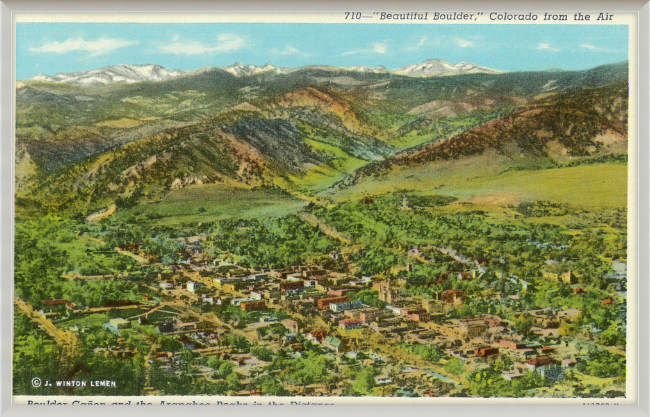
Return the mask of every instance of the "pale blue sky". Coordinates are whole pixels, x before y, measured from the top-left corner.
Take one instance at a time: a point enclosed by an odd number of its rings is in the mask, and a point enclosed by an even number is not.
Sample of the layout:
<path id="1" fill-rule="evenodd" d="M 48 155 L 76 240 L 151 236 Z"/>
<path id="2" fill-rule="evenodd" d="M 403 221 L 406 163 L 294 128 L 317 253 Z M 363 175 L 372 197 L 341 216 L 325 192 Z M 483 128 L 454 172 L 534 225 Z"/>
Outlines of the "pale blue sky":
<path id="1" fill-rule="evenodd" d="M 628 27 L 620 25 L 605 26 L 559 25 L 439 25 L 320 24 L 225 24 L 219 23 L 179 24 L 79 23 L 17 23 L 17 80 L 24 79 L 40 73 L 51 75 L 63 72 L 75 72 L 122 64 L 158 64 L 170 69 L 182 69 L 186 71 L 209 66 L 224 66 L 237 62 L 260 65 L 268 63 L 284 67 L 297 67 L 315 64 L 342 66 L 365 65 L 372 66 L 383 65 L 390 69 L 431 59 L 442 59 L 452 63 L 470 62 L 486 67 L 505 71 L 548 68 L 583 69 L 628 59 Z"/>

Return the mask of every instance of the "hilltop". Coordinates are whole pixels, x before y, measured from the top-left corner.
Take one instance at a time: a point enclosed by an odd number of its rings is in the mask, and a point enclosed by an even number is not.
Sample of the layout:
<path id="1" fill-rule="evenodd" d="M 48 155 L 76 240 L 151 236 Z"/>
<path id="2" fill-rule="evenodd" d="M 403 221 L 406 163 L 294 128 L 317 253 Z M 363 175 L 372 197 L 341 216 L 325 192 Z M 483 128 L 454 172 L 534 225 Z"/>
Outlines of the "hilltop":
<path id="1" fill-rule="evenodd" d="M 543 175 L 539 170 L 577 166 L 599 161 L 622 161 L 627 159 L 628 109 L 627 105 L 628 85 L 624 82 L 617 82 L 603 87 L 573 90 L 542 97 L 505 116 L 485 123 L 443 140 L 410 149 L 380 161 L 365 165 L 336 185 L 336 190 L 327 190 L 324 195 L 351 194 L 362 189 L 406 188 L 447 190 L 468 190 L 467 181 L 471 179 L 472 184 L 494 180 L 495 185 L 507 173 L 530 171 Z M 584 189 L 597 184 L 585 178 L 574 178 L 569 174 L 562 181 Z M 483 194 L 485 190 L 474 193 L 457 194 L 470 197 Z M 528 184 L 521 184 L 520 189 L 525 190 Z M 621 184 L 621 193 L 625 192 L 625 184 Z M 516 202 L 521 196 L 509 199 Z M 624 169 L 621 173 L 625 181 Z"/>

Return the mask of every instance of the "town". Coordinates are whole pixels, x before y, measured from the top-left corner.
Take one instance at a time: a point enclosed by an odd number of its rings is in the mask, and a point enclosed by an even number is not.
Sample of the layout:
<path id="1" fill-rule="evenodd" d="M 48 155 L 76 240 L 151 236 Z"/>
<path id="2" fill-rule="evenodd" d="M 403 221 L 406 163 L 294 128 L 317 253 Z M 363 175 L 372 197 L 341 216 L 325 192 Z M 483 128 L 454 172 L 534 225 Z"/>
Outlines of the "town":
<path id="1" fill-rule="evenodd" d="M 379 273 L 364 275 L 374 268 L 363 267 L 358 248 L 338 242 L 331 251 L 314 255 L 309 262 L 278 268 L 255 267 L 228 252 L 212 257 L 205 255 L 211 239 L 207 236 L 181 239 L 185 243 L 174 248 L 184 255 L 173 262 L 161 262 L 143 242 L 125 243 L 114 248 L 120 255 L 137 259 L 148 278 L 138 281 L 139 290 L 128 299 L 105 299 L 102 306 L 81 306 L 66 298 L 43 300 L 38 315 L 78 340 L 102 330 L 106 343 L 98 343 L 92 354 L 120 363 L 140 357 L 145 374 L 142 382 L 144 393 L 176 393 L 167 384 L 190 378 L 192 387 L 173 388 L 183 393 L 196 392 L 197 377 L 213 385 L 209 392 L 243 396 L 268 395 L 331 396 L 374 395 L 418 397 L 459 396 L 617 396 L 624 392 L 625 350 L 619 335 L 625 333 L 626 261 L 611 260 L 611 272 L 602 276 L 611 292 L 594 289 L 578 271 L 565 270 L 567 262 L 547 258 L 538 272 L 524 278 L 507 272 L 504 256 L 474 259 L 440 244 L 420 245 L 404 248 L 394 264 Z M 351 241 L 333 228 L 316 228 L 303 221 L 300 226 L 329 241 Z M 568 251 L 571 245 L 541 243 L 530 238 L 524 243 L 536 251 Z M 562 295 L 561 306 L 554 302 L 539 308 L 532 299 L 541 291 Z M 389 200 L 401 219 L 415 215 L 407 198 Z M 74 281 L 126 279 L 130 277 L 67 276 Z M 376 204 L 389 211 L 389 204 L 366 200 L 355 204 L 365 208 Z M 595 304 L 606 318 L 605 325 L 593 320 L 598 312 Z M 419 283 L 423 270 L 436 274 Z M 235 227 L 251 234 L 251 227 L 245 224 Z M 83 367 L 70 371 L 84 379 Z M 315 209 L 307 220 L 324 214 Z"/>

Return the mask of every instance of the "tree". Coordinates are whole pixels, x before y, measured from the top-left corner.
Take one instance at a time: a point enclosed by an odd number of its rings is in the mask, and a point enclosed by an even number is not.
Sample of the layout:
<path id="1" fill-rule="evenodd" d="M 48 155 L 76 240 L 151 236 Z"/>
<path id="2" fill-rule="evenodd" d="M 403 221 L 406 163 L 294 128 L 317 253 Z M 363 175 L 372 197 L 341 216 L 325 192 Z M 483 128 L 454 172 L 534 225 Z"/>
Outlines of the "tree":
<path id="1" fill-rule="evenodd" d="M 374 387 L 375 386 L 374 373 L 371 368 L 366 368 L 357 374 L 357 377 L 353 385 L 353 388 L 356 393 L 362 395 L 369 395 Z"/>
<path id="2" fill-rule="evenodd" d="M 446 364 L 445 369 L 449 372 L 455 375 L 461 375 L 464 371 L 464 366 L 462 362 L 459 358 L 454 357 Z"/>
<path id="3" fill-rule="evenodd" d="M 239 381 L 239 376 L 236 372 L 232 372 L 231 374 L 226 377 L 226 381 L 228 384 L 228 389 L 234 391 L 238 390 L 242 387 Z"/>
<path id="4" fill-rule="evenodd" d="M 522 335 L 526 338 L 530 337 L 532 326 L 533 328 L 534 323 L 533 319 L 529 315 L 525 315 L 519 319 L 515 321 L 515 325 L 514 328 L 516 332 Z"/>

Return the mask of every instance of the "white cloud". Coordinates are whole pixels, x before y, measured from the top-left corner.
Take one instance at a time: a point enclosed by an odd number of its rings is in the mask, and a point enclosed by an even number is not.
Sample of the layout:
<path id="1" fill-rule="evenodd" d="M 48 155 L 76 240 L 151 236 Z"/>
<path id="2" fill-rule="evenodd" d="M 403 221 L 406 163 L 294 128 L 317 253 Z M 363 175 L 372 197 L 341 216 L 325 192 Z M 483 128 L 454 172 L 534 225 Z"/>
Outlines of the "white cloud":
<path id="1" fill-rule="evenodd" d="M 422 37 L 418 42 L 417 44 L 409 47 L 405 48 L 406 51 L 414 51 L 426 46 L 436 46 L 440 45 L 440 40 L 436 39 L 437 40 L 430 40 L 430 39 L 426 37 Z"/>
<path id="2" fill-rule="evenodd" d="M 288 45 L 285 49 L 281 51 L 277 49 L 272 49 L 270 52 L 280 55 L 285 56 L 297 56 L 308 57 L 312 55 L 312 54 L 301 51 L 296 48 L 292 46 Z"/>
<path id="3" fill-rule="evenodd" d="M 172 41 L 177 41 L 179 40 L 179 36 L 178 35 L 174 35 L 176 36 L 173 36 Z"/>
<path id="4" fill-rule="evenodd" d="M 536 48 L 536 49 L 541 50 L 552 52 L 557 52 L 561 50 L 558 48 L 551 47 L 551 44 L 547 43 L 540 43 Z"/>
<path id="5" fill-rule="evenodd" d="M 109 53 L 117 49 L 130 46 L 138 43 L 137 41 L 133 41 L 122 39 L 115 39 L 102 37 L 95 41 L 89 41 L 80 36 L 77 38 L 70 38 L 62 42 L 55 41 L 51 42 L 47 42 L 38 47 L 28 48 L 32 52 L 65 54 L 80 51 L 89 52 L 91 57 Z"/>
<path id="6" fill-rule="evenodd" d="M 462 39 L 458 38 L 460 39 L 457 39 L 457 43 L 461 48 L 472 47 L 474 46 L 474 43 L 475 42 Z"/>
<path id="7" fill-rule="evenodd" d="M 245 45 L 245 40 L 240 35 L 234 34 L 219 34 L 217 37 L 217 45 L 215 49 L 220 52 L 232 51 L 240 49 Z"/>
<path id="8" fill-rule="evenodd" d="M 381 54 L 385 54 L 387 51 L 387 45 L 384 43 L 374 43 L 373 45 L 372 43 L 373 51 L 376 53 Z"/>
<path id="9" fill-rule="evenodd" d="M 385 41 L 382 43 L 375 43 L 369 44 L 367 48 L 359 50 L 351 51 L 346 51 L 341 55 L 348 55 L 368 53 L 385 54 L 389 50 Z"/>
<path id="10" fill-rule="evenodd" d="M 605 48 L 597 47 L 593 45 L 585 43 L 580 45 L 579 46 L 593 52 L 612 53 L 622 53 L 626 51 L 624 50 L 618 50 Z"/>
<path id="11" fill-rule="evenodd" d="M 217 52 L 228 52 L 237 50 L 243 48 L 246 43 L 242 36 L 235 34 L 219 34 L 217 36 L 215 44 L 207 44 L 200 41 L 189 41 L 185 42 L 179 41 L 177 37 L 174 37 L 172 43 L 160 47 L 159 52 L 166 53 L 182 55 L 196 55 Z"/>

